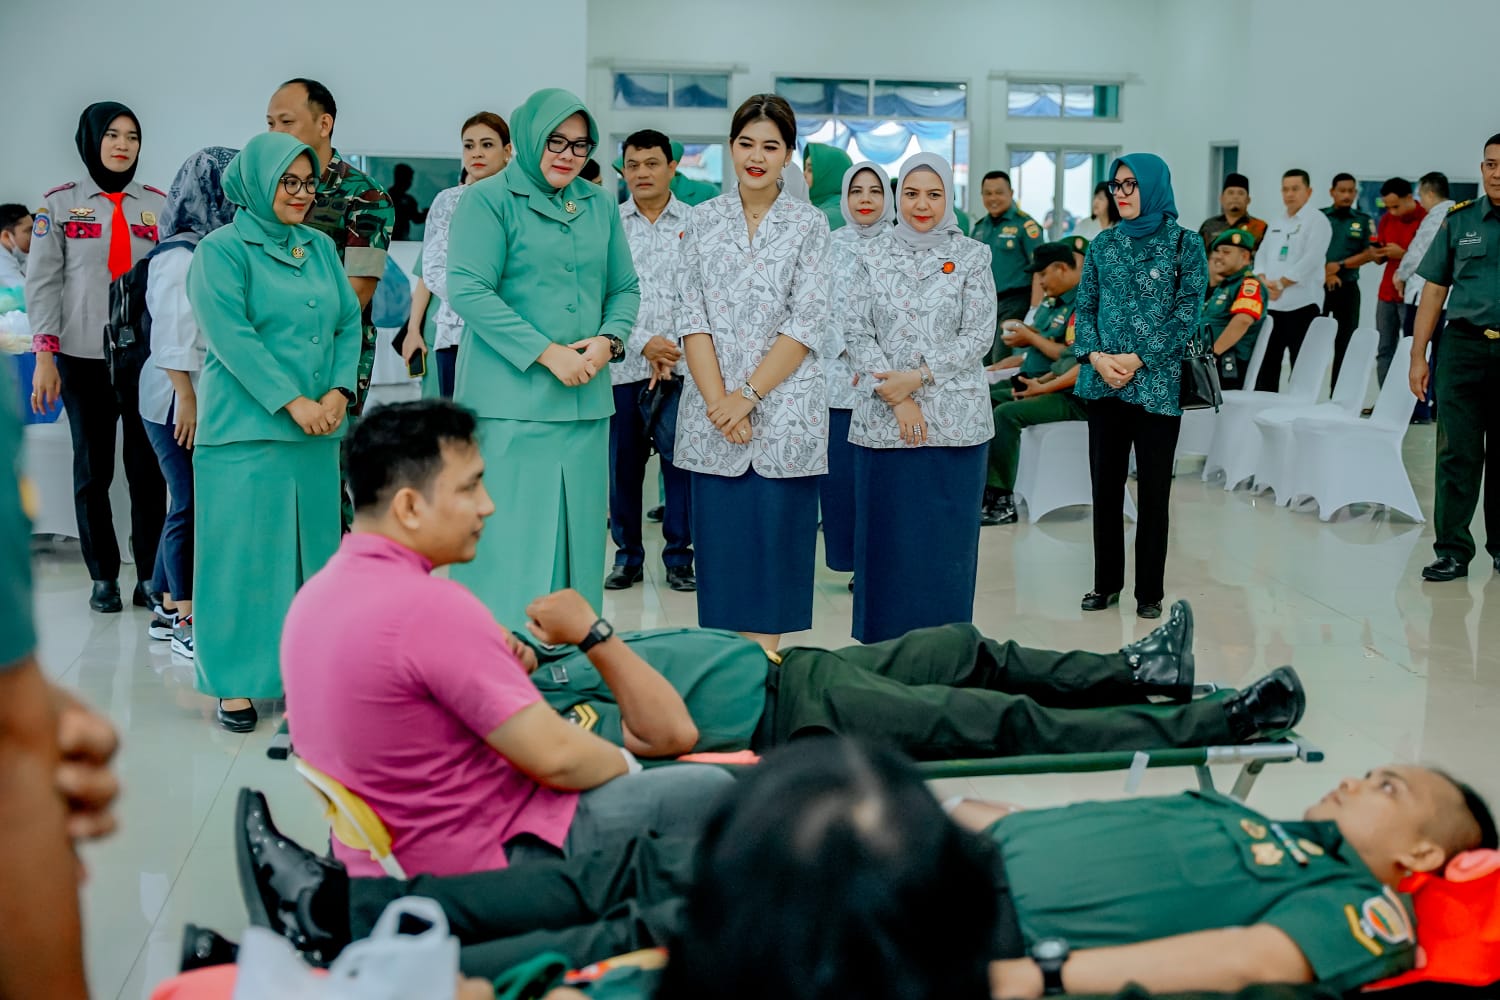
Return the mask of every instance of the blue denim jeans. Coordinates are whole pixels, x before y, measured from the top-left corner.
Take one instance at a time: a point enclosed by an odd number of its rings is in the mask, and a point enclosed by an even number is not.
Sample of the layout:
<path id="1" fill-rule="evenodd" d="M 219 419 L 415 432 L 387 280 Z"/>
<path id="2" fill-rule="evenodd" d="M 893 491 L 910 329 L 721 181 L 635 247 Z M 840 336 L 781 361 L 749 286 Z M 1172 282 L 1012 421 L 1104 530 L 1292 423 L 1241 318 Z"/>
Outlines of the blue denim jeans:
<path id="1" fill-rule="evenodd" d="M 169 507 L 157 551 L 152 590 L 169 592 L 174 600 L 192 600 L 194 529 L 192 452 L 180 446 L 176 441 L 173 424 L 157 424 L 143 420 L 144 428 L 158 459 L 169 494 Z"/>

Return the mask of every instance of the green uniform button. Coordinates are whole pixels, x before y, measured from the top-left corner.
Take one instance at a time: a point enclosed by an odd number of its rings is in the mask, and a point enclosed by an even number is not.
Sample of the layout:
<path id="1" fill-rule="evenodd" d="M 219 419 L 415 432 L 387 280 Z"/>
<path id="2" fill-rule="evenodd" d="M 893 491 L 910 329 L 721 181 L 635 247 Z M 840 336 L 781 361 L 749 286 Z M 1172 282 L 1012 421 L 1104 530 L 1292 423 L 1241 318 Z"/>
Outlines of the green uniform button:
<path id="1" fill-rule="evenodd" d="M 568 303 L 565 309 L 570 312 L 576 312 L 576 304 Z"/>
<path id="2" fill-rule="evenodd" d="M 316 307 L 318 301 L 314 298 L 315 299 L 309 299 L 307 303 L 308 307 Z"/>
<path id="3" fill-rule="evenodd" d="M 313 344 L 320 344 L 320 337 L 315 336 L 310 339 Z"/>
<path id="4" fill-rule="evenodd" d="M 563 266 L 565 271 L 570 272 L 574 271 L 574 267 L 572 263 L 567 263 Z"/>

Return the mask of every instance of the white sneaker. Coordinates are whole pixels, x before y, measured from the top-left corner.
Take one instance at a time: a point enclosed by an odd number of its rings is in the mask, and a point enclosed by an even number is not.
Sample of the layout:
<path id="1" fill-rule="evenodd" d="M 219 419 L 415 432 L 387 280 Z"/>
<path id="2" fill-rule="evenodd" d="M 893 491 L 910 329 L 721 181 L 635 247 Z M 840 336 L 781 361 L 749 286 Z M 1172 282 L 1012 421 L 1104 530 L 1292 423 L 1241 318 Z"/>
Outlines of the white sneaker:
<path id="1" fill-rule="evenodd" d="M 172 639 L 173 631 L 178 618 L 175 613 L 165 612 L 159 608 L 154 613 L 148 628 L 148 635 L 150 639 L 158 641 L 166 641 Z"/>
<path id="2" fill-rule="evenodd" d="M 190 615 L 185 618 L 179 619 L 172 628 L 171 635 L 171 647 L 173 653 L 189 659 L 195 659 L 193 633 L 192 616 Z"/>

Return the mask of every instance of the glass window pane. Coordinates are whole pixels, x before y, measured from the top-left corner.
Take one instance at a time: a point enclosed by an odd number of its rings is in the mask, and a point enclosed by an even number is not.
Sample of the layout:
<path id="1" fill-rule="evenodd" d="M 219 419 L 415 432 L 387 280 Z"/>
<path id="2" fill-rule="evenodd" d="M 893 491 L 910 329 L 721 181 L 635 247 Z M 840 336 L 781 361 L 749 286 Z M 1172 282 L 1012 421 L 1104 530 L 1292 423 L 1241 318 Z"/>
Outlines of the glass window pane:
<path id="1" fill-rule="evenodd" d="M 1012 149 L 1011 154 L 1011 175 L 1016 203 L 1035 219 L 1043 220 L 1053 213 L 1056 187 L 1056 167 L 1053 153 L 1041 150 L 1022 150 Z"/>
<path id="2" fill-rule="evenodd" d="M 874 110 L 877 115 L 893 118 L 965 119 L 967 114 L 965 85 L 900 81 L 877 81 L 874 87 Z"/>
<path id="3" fill-rule="evenodd" d="M 1115 85 L 1104 85 L 1093 87 L 1095 100 L 1094 116 L 1101 118 L 1119 118 L 1119 87 Z"/>
<path id="4" fill-rule="evenodd" d="M 1095 117 L 1095 87 L 1087 85 L 1068 85 L 1064 88 L 1063 103 L 1063 112 L 1065 117 Z"/>
<path id="5" fill-rule="evenodd" d="M 1008 116 L 1013 117 L 1060 117 L 1062 112 L 1062 86 L 1055 84 L 1011 83 L 1008 88 Z"/>
<path id="6" fill-rule="evenodd" d="M 836 85 L 834 81 L 817 79 L 781 78 L 776 81 L 775 92 L 784 97 L 791 105 L 798 116 L 805 114 L 829 115 L 833 113 L 834 107 L 833 91 Z"/>
<path id="7" fill-rule="evenodd" d="M 1092 197 L 1095 184 L 1097 154 L 1086 152 L 1066 152 L 1064 156 L 1064 194 L 1063 211 L 1049 234 L 1051 238 L 1056 239 L 1073 232 L 1079 222 L 1089 219 L 1092 213 Z"/>
<path id="8" fill-rule="evenodd" d="M 672 73 L 673 107 L 710 108 L 728 108 L 729 75 L 725 74 L 690 74 Z"/>
<path id="9" fill-rule="evenodd" d="M 833 112 L 840 115 L 867 115 L 869 111 L 869 82 L 862 80 L 838 81 L 833 86 Z"/>
<path id="10" fill-rule="evenodd" d="M 615 74 L 613 107 L 618 108 L 640 108 L 667 107 L 669 103 L 669 73 L 632 73 L 622 72 Z"/>

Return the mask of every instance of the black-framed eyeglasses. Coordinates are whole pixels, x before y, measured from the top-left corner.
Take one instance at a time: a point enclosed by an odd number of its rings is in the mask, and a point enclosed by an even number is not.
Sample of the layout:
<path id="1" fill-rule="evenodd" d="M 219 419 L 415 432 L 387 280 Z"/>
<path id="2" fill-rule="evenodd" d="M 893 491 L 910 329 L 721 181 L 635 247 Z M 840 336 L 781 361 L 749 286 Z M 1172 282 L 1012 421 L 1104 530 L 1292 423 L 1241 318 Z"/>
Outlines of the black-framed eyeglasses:
<path id="1" fill-rule="evenodd" d="M 571 140 L 561 134 L 553 133 L 547 137 L 545 146 L 548 151 L 555 154 L 560 154 L 569 148 L 575 157 L 587 158 L 597 146 L 596 142 L 587 138 L 575 140 Z"/>
<path id="2" fill-rule="evenodd" d="M 1139 186 L 1137 179 L 1133 178 L 1128 178 L 1121 180 L 1112 180 L 1107 183 L 1107 189 L 1111 195 L 1124 194 L 1128 196 L 1134 194 L 1138 190 Z"/>
<path id="3" fill-rule="evenodd" d="M 303 179 L 290 175 L 284 175 L 280 180 L 280 186 L 287 195 L 295 196 L 300 192 L 305 192 L 309 194 L 315 194 L 318 184 L 318 179 L 314 177 Z"/>

